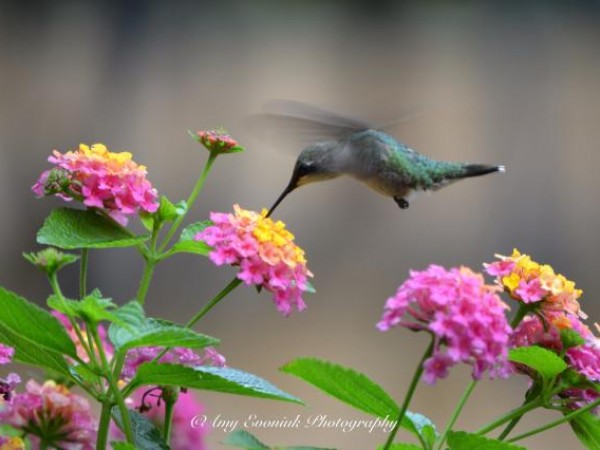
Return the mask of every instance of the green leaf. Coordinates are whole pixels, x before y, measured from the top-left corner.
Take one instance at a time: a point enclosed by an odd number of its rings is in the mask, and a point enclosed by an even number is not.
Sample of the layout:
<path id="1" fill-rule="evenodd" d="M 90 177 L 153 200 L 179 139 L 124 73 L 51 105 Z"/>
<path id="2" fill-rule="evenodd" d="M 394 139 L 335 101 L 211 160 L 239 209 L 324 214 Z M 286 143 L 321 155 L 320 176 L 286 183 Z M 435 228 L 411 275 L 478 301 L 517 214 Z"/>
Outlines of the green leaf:
<path id="1" fill-rule="evenodd" d="M 0 287 L 0 303 L 2 310 L 0 317 L 0 333 L 19 342 L 15 349 L 17 353 L 31 351 L 26 347 L 32 345 L 42 349 L 67 355 L 76 358 L 75 346 L 59 321 L 48 312 L 12 292 Z"/>
<path id="2" fill-rule="evenodd" d="M 149 419 L 136 411 L 128 410 L 131 422 L 134 440 L 135 448 L 147 450 L 169 450 L 169 446 L 165 442 L 160 433 Z M 113 407 L 112 412 L 116 423 L 122 431 L 123 428 L 123 420 L 120 411 L 117 407 Z"/>
<path id="3" fill-rule="evenodd" d="M 144 211 L 142 211 L 139 215 L 140 220 L 142 224 L 147 231 L 152 232 L 154 228 L 155 214 L 156 213 L 148 213 Z"/>
<path id="4" fill-rule="evenodd" d="M 392 398 L 377 384 L 361 373 L 349 368 L 326 361 L 310 358 L 298 358 L 284 365 L 280 370 L 298 377 L 345 403 L 367 413 L 383 418 L 393 418 L 398 416 L 399 408 Z"/>
<path id="5" fill-rule="evenodd" d="M 115 347 L 115 351 L 124 352 L 135 347 L 155 346 L 166 347 L 205 348 L 203 347 L 218 345 L 220 341 L 216 338 L 201 334 L 193 330 L 171 322 L 152 318 L 148 318 L 138 322 L 133 326 L 130 325 L 123 327 L 118 324 L 114 323 L 109 327 L 109 338 Z"/>
<path id="6" fill-rule="evenodd" d="M 181 233 L 179 241 L 173 245 L 173 247 L 167 252 L 166 256 L 170 256 L 176 253 L 190 253 L 202 255 L 208 255 L 212 248 L 204 242 L 195 240 L 196 234 L 213 224 L 211 221 L 201 221 L 187 226 Z"/>
<path id="7" fill-rule="evenodd" d="M 417 436 L 430 447 L 427 448 L 433 448 L 433 445 L 438 436 L 438 434 L 434 423 L 427 417 L 419 413 L 415 413 L 410 411 L 407 411 L 402 421 L 401 426 Z"/>
<path id="8" fill-rule="evenodd" d="M 572 329 L 562 329 L 560 332 L 561 341 L 565 350 L 585 344 L 585 339 L 576 331 Z"/>
<path id="9" fill-rule="evenodd" d="M 148 239 L 149 235 L 136 236 L 110 219 L 103 216 L 93 210 L 81 210 L 66 208 L 58 208 L 51 211 L 37 235 L 37 242 L 65 249 L 88 248 L 102 248 L 135 246 Z"/>
<path id="10" fill-rule="evenodd" d="M 158 213 L 159 218 L 163 221 L 172 221 L 179 217 L 187 212 L 187 204 L 185 201 L 181 201 L 174 205 L 167 197 L 163 195 L 160 199 L 160 203 Z"/>
<path id="11" fill-rule="evenodd" d="M 120 319 L 118 315 L 108 309 L 116 309 L 117 305 L 113 303 L 111 299 L 103 298 L 99 290 L 96 289 L 80 301 L 67 299 L 63 299 L 54 295 L 50 296 L 47 303 L 50 308 L 68 315 L 72 317 L 76 317 L 88 323 L 98 323 L 102 321 L 108 321 L 116 323 L 124 327 L 128 327 L 127 323 Z"/>
<path id="12" fill-rule="evenodd" d="M 423 450 L 423 448 L 422 447 L 415 444 L 407 443 L 393 443 L 389 448 L 389 450 Z M 383 450 L 385 446 L 381 445 L 377 447 L 377 450 Z"/>
<path id="13" fill-rule="evenodd" d="M 367 413 L 393 422 L 399 416 L 399 407 L 386 391 L 365 375 L 352 369 L 326 361 L 310 358 L 299 358 L 288 363 L 279 369 L 282 371 L 294 375 L 313 385 L 323 391 L 347 404 Z M 437 434 L 433 422 L 423 415 L 407 411 L 400 425 L 426 442 L 432 441 L 432 433 L 434 441 Z"/>
<path id="14" fill-rule="evenodd" d="M 269 382 L 255 375 L 235 369 L 226 367 L 222 368 L 203 366 L 194 368 L 180 365 L 172 364 L 144 363 L 138 369 L 136 375 L 131 383 L 132 386 L 147 385 L 179 386 L 183 387 L 228 393 L 232 394 L 286 401 L 302 404 L 301 400 L 280 390 Z"/>
<path id="15" fill-rule="evenodd" d="M 483 436 L 469 433 L 462 431 L 455 432 L 451 431 L 448 434 L 448 448 L 451 450 L 526 450 L 526 448 L 518 445 L 512 444 L 494 439 L 487 438 Z"/>
<path id="16" fill-rule="evenodd" d="M 600 419 L 595 415 L 589 411 L 579 415 L 569 422 L 575 434 L 581 442 L 587 449 L 600 449 Z"/>
<path id="17" fill-rule="evenodd" d="M 225 445 L 229 445 L 244 449 L 251 450 L 269 450 L 269 447 L 261 442 L 255 437 L 247 431 L 241 429 L 237 429 L 232 432 L 226 436 L 222 442 Z"/>
<path id="18" fill-rule="evenodd" d="M 250 433 L 241 429 L 237 429 L 230 433 L 221 443 L 225 445 L 228 445 L 248 450 L 267 450 L 271 449 L 284 450 L 334 450 L 336 449 L 307 446 L 267 446 Z"/>
<path id="19" fill-rule="evenodd" d="M 180 237 L 180 241 L 187 241 L 194 240 L 196 234 L 202 231 L 206 228 L 213 225 L 213 222 L 209 220 L 204 220 L 206 221 L 197 222 L 189 225 L 182 230 Z"/>
<path id="20" fill-rule="evenodd" d="M 190 253 L 205 256 L 209 254 L 213 249 L 205 243 L 200 241 L 181 241 L 176 243 L 175 243 L 168 253 L 168 256 L 178 253 Z"/>
<path id="21" fill-rule="evenodd" d="M 509 360 L 513 362 L 522 364 L 533 369 L 539 373 L 543 378 L 550 379 L 556 376 L 562 372 L 567 368 L 567 364 L 557 355 L 553 352 L 544 348 L 535 346 L 520 347 L 514 348 L 509 350 Z"/>
<path id="22" fill-rule="evenodd" d="M 38 347 L 30 341 L 18 335 L 6 330 L 0 330 L 0 342 L 15 348 L 15 352 L 14 361 L 46 369 L 68 377 L 70 376 L 69 368 L 64 358 L 60 353 Z"/>

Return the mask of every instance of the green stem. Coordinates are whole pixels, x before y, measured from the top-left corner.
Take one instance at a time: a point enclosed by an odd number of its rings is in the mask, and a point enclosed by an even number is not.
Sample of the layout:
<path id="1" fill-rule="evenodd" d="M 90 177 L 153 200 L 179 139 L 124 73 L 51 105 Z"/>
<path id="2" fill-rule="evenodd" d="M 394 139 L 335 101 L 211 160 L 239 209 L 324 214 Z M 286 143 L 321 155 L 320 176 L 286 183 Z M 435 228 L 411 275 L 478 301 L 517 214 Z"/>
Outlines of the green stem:
<path id="1" fill-rule="evenodd" d="M 598 399 L 585 406 L 568 414 L 563 416 L 562 418 L 530 431 L 514 437 L 508 440 L 507 442 L 514 442 L 539 433 L 567 422 L 572 420 L 578 416 L 600 405 L 600 399 Z"/>
<path id="2" fill-rule="evenodd" d="M 136 296 L 137 301 L 143 306 L 151 282 L 155 267 L 158 261 L 156 254 L 156 247 L 158 235 L 160 228 L 160 224 L 155 221 L 153 228 L 149 247 L 144 257 L 145 263 L 143 274 L 140 282 Z"/>
<path id="3" fill-rule="evenodd" d="M 159 248 L 159 253 L 162 253 L 167 246 L 186 216 L 188 211 L 191 210 L 192 206 L 200 193 L 214 162 L 218 156 L 218 152 L 211 152 L 200 176 L 187 200 L 187 209 L 186 213 L 179 216 L 177 218 L 172 224 Z"/>
<path id="4" fill-rule="evenodd" d="M 112 405 L 110 401 L 106 400 L 102 402 L 102 408 L 99 423 L 96 446 L 96 450 L 105 450 L 107 442 L 109 428 L 111 416 L 111 409 Z"/>
<path id="5" fill-rule="evenodd" d="M 498 437 L 497 439 L 501 441 L 505 439 L 518 423 L 523 416 L 522 415 L 513 418 L 508 424 Z M 538 391 L 532 388 L 527 394 L 524 401 L 523 405 L 525 405 L 532 401 L 539 393 Z"/>
<path id="6" fill-rule="evenodd" d="M 82 248 L 81 251 L 80 267 L 79 282 L 79 295 L 80 299 L 84 298 L 87 292 L 87 271 L 88 263 L 89 249 L 85 248 Z"/>
<path id="7" fill-rule="evenodd" d="M 185 328 L 191 328 L 215 306 L 226 296 L 238 286 L 241 284 L 241 280 L 236 277 L 231 280 L 231 282 L 224 288 L 214 297 L 195 315 L 186 323 Z M 161 351 L 152 361 L 154 363 L 156 362 L 169 351 L 172 347 L 167 347 Z"/>
<path id="8" fill-rule="evenodd" d="M 226 296 L 238 286 L 240 285 L 242 281 L 236 277 L 231 280 L 229 284 L 224 288 L 212 299 L 195 315 L 186 323 L 185 327 L 190 328 L 193 326 L 201 319 L 215 306 Z"/>
<path id="9" fill-rule="evenodd" d="M 388 450 L 392 444 L 407 410 L 417 386 L 423 372 L 423 365 L 426 359 L 430 357 L 433 351 L 434 342 L 433 338 L 432 340 L 420 361 L 417 367 L 408 390 L 394 426 L 382 450 Z"/>
<path id="10" fill-rule="evenodd" d="M 76 334 L 79 341 L 86 352 L 91 363 L 96 361 L 94 354 L 92 350 L 91 343 L 84 339 L 79 326 L 73 317 L 72 318 L 69 314 L 65 314 L 71 326 Z M 61 291 L 56 272 L 53 272 L 49 277 L 49 281 L 52 289 L 55 295 L 65 307 L 67 310 L 66 305 L 65 298 Z"/>
<path id="11" fill-rule="evenodd" d="M 120 412 L 123 429 L 125 435 L 128 443 L 132 444 L 134 443 L 133 432 L 129 414 L 122 394 L 110 370 L 110 366 L 107 359 L 102 343 L 102 341 L 99 335 L 96 327 L 89 326 L 92 335 L 97 348 L 105 375 L 107 381 L 114 400 Z"/>
<path id="12" fill-rule="evenodd" d="M 532 308 L 524 304 L 525 303 L 520 303 L 517 312 L 515 316 L 512 320 L 510 324 L 511 328 L 515 329 L 525 316 Z"/>
<path id="13" fill-rule="evenodd" d="M 170 441 L 171 428 L 173 416 L 175 401 L 171 398 L 167 398 L 165 401 L 165 412 L 164 421 L 163 436 L 165 441 L 168 446 Z"/>
<path id="14" fill-rule="evenodd" d="M 538 398 L 515 409 L 504 415 L 496 420 L 485 426 L 479 429 L 476 433 L 477 434 L 483 435 L 489 432 L 505 423 L 511 421 L 514 417 L 519 417 L 532 410 L 543 405 L 543 398 L 538 397 Z"/>
<path id="15" fill-rule="evenodd" d="M 442 435 L 441 435 L 437 449 L 441 450 L 448 434 L 452 429 L 462 410 L 467 401 L 475 387 L 478 381 L 473 380 L 467 387 L 463 393 L 456 408 L 455 409 Z"/>
<path id="16" fill-rule="evenodd" d="M 144 305 L 145 299 L 148 292 L 151 280 L 155 269 L 156 263 L 150 256 L 146 261 L 144 268 L 143 274 L 140 282 L 136 296 L 136 300 L 142 305 Z"/>

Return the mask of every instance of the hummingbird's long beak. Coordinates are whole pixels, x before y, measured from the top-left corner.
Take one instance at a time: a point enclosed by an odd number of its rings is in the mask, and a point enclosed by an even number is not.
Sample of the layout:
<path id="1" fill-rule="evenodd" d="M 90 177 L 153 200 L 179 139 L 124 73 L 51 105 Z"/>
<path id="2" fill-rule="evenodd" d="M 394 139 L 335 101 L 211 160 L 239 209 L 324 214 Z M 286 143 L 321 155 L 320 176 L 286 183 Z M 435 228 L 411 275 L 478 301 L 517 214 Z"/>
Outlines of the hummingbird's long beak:
<path id="1" fill-rule="evenodd" d="M 270 217 L 272 213 L 275 209 L 289 193 L 293 191 L 297 186 L 298 181 L 298 177 L 295 173 L 291 179 L 287 186 L 277 199 L 273 205 L 272 205 L 267 214 L 266 217 Z"/>

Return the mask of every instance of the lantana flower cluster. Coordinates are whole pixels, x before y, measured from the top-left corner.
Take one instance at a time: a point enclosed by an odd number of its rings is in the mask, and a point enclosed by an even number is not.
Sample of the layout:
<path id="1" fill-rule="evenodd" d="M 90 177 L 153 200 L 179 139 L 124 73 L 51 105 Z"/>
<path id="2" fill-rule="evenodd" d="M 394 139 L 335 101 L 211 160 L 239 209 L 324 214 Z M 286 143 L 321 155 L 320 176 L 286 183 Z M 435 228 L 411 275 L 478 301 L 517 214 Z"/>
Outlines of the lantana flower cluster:
<path id="1" fill-rule="evenodd" d="M 377 327 L 384 332 L 394 326 L 401 326 L 416 331 L 424 330 L 430 332 L 434 338 L 433 355 L 424 362 L 424 380 L 432 385 L 437 380 L 447 376 L 449 368 L 461 362 L 473 365 L 472 376 L 479 380 L 487 369 L 491 377 L 508 375 L 507 351 L 511 329 L 505 317 L 506 305 L 498 296 L 496 287 L 485 284 L 482 276 L 465 267 L 446 269 L 437 265 L 432 265 L 424 271 L 411 271 L 409 277 L 399 288 L 395 295 L 387 300 L 383 316 Z"/>
<path id="2" fill-rule="evenodd" d="M 67 201 L 74 200 L 82 201 L 86 206 L 103 209 L 115 220 L 123 225 L 127 224 L 127 216 L 143 211 L 150 213 L 155 212 L 159 206 L 157 192 L 146 178 L 147 172 L 145 166 L 139 165 L 132 160 L 132 154 L 128 152 L 110 152 L 104 144 L 86 145 L 81 143 L 77 150 L 64 153 L 54 150 L 48 161 L 55 165 L 52 169 L 44 171 L 31 189 L 39 196 L 55 195 Z"/>
<path id="3" fill-rule="evenodd" d="M 313 276 L 307 267 L 303 249 L 295 244 L 293 234 L 287 230 L 283 222 L 270 219 L 265 208 L 259 213 L 243 209 L 234 204 L 234 214 L 212 212 L 210 217 L 213 224 L 197 234 L 194 239 L 205 242 L 213 248 L 209 255 L 210 259 L 218 266 L 227 264 L 241 267 L 237 277 L 249 286 L 254 285 L 262 287 L 271 292 L 277 309 L 284 315 L 290 314 L 294 307 L 298 310 L 303 310 L 306 306 L 301 295 L 311 288 L 307 278 Z"/>
<path id="4" fill-rule="evenodd" d="M 209 130 L 198 131 L 196 134 L 198 140 L 205 148 L 211 152 L 222 153 L 230 153 L 243 150 L 242 149 L 237 141 L 233 138 L 223 129 L 215 129 Z"/>
<path id="5" fill-rule="evenodd" d="M 533 261 L 529 255 L 522 254 L 515 248 L 511 256 L 496 255 L 499 261 L 484 265 L 488 274 L 496 277 L 497 281 L 509 294 L 513 299 L 528 304 L 543 301 L 543 310 L 548 311 L 557 311 L 586 317 L 580 309 L 578 300 L 582 293 L 581 289 L 576 289 L 574 282 L 555 272 L 551 266 Z"/>
<path id="6" fill-rule="evenodd" d="M 552 351 L 565 359 L 570 370 L 578 374 L 582 380 L 581 384 L 567 388 L 558 394 L 558 399 L 569 408 L 577 409 L 600 397 L 597 391 L 588 384 L 600 382 L 600 341 L 583 321 L 587 317 L 580 308 L 579 301 L 583 291 L 575 288 L 575 283 L 562 275 L 556 273 L 550 265 L 537 263 L 529 256 L 514 249 L 511 256 L 496 255 L 499 260 L 489 264 L 484 264 L 487 272 L 496 278 L 497 283 L 514 299 L 532 308 L 530 313 L 525 316 L 515 329 L 510 340 L 511 347 L 520 347 L 536 345 Z M 576 333 L 583 343 L 565 349 L 561 333 L 564 329 Z M 533 371 L 520 364 L 515 364 L 514 369 L 518 372 L 533 375 Z"/>
<path id="7" fill-rule="evenodd" d="M 65 386 L 48 379 L 41 385 L 34 380 L 29 380 L 26 385 L 26 391 L 16 394 L 0 413 L 0 421 L 28 433 L 31 440 L 36 443 L 41 440 L 45 447 L 49 447 L 78 450 L 92 450 L 95 445 L 98 422 L 92 415 L 90 405 L 86 399 L 72 392 Z"/>

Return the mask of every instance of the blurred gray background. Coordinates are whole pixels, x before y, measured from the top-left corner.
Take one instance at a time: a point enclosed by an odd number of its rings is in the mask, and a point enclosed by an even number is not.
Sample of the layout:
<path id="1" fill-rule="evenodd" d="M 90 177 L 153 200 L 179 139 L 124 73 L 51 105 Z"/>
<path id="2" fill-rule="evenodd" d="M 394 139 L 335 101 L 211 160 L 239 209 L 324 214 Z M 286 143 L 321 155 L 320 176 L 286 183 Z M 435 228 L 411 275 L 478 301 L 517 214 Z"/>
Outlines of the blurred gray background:
<path id="1" fill-rule="evenodd" d="M 256 210 L 269 206 L 286 184 L 299 148 L 292 140 L 274 146 L 243 124 L 269 98 L 296 99 L 366 119 L 393 120 L 415 111 L 423 113 L 393 129 L 394 136 L 434 158 L 507 164 L 508 174 L 463 181 L 430 196 L 419 196 L 407 211 L 348 178 L 306 187 L 291 194 L 278 210 L 275 217 L 286 222 L 307 254 L 318 293 L 307 298 L 308 310 L 282 319 L 267 294 L 240 287 L 201 322 L 198 329 L 223 339 L 221 349 L 230 365 L 262 376 L 306 400 L 307 407 L 202 392 L 210 421 L 217 416 L 243 421 L 250 413 L 265 419 L 325 414 L 334 419 L 367 418 L 276 369 L 297 356 L 326 358 L 366 372 L 400 401 L 428 339 L 400 329 L 381 334 L 375 327 L 384 303 L 413 268 L 422 269 L 430 263 L 479 267 L 496 253 L 509 253 L 515 246 L 562 272 L 585 291 L 582 302 L 593 322 L 600 314 L 594 293 L 600 290 L 597 259 L 599 241 L 600 43 L 599 10 L 594 2 L 415 2 L 269 1 L 247 2 L 0 2 L 0 7 L 0 249 L 0 284 L 42 304 L 50 291 L 43 278 L 20 257 L 22 251 L 36 250 L 35 233 L 57 200 L 36 200 L 29 190 L 53 149 L 65 151 L 83 143 L 105 142 L 112 150 L 132 150 L 137 161 L 148 166 L 149 178 L 160 191 L 174 200 L 186 198 L 208 154 L 188 137 L 186 131 L 224 126 L 248 149 L 244 154 L 219 158 L 191 220 L 205 219 L 211 210 L 229 211 L 234 203 Z M 216 268 L 206 259 L 179 255 L 158 267 L 148 302 L 149 313 L 184 322 L 235 275 L 232 268 Z M 133 250 L 91 252 L 90 283 L 121 304 L 134 296 L 141 271 L 141 260 Z M 298 444 L 354 449 L 373 448 L 386 439 L 381 431 L 250 429 L 269 445 Z M 457 426 L 473 430 L 520 403 L 528 380 L 518 378 L 479 385 Z M 426 414 L 443 427 L 468 380 L 468 369 L 458 368 L 434 387 L 420 385 L 412 409 Z M 522 442 L 532 449 L 579 448 L 566 425 Z M 557 414 L 535 412 L 518 427 L 520 431 L 553 419 Z M 61 274 L 67 293 L 75 293 L 76 268 Z M 211 433 L 211 448 L 220 448 L 222 429 Z"/>

